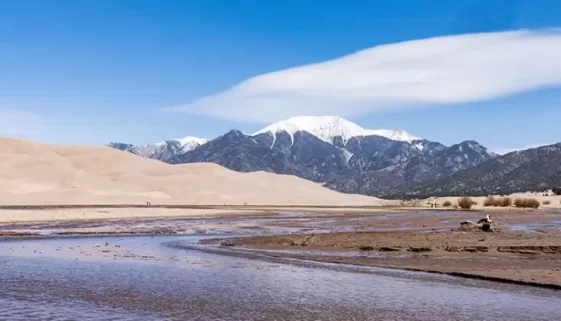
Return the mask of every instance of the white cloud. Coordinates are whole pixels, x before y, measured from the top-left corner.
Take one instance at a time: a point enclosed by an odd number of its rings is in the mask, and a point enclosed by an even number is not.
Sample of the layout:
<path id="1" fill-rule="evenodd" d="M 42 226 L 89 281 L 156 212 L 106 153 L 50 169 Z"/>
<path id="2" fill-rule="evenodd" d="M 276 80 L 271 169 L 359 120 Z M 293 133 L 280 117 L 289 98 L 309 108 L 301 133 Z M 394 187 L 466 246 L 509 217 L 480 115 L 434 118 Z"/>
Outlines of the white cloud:
<path id="1" fill-rule="evenodd" d="M 185 105 L 168 108 L 166 110 L 218 117 L 243 122 L 266 123 L 297 115 L 319 115 L 334 114 L 345 117 L 349 117 L 401 107 L 473 102 L 492 99 L 541 88 L 561 85 L 561 30 L 533 30 L 471 34 L 424 39 L 379 46 L 357 52 L 334 60 L 292 68 L 253 77 L 223 92 L 202 98 Z"/>
<path id="2" fill-rule="evenodd" d="M 43 118 L 36 114 L 31 112 L 15 109 L 0 108 L 0 136 L 7 136 L 31 139 L 40 139 L 45 130 L 45 123 Z"/>

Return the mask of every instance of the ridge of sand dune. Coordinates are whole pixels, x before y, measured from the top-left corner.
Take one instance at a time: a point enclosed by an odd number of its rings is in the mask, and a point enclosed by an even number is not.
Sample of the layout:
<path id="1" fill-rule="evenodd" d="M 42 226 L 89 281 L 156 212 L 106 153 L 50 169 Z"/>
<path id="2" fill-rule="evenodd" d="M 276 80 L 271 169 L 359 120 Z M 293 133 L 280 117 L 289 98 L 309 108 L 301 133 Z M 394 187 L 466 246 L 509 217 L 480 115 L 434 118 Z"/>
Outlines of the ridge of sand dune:
<path id="1" fill-rule="evenodd" d="M 215 164 L 206 163 L 171 165 L 158 161 L 145 158 L 104 146 L 60 145 L 43 144 L 19 139 L 0 137 L 0 205 L 13 204 L 131 204 L 151 202 L 155 204 L 234 205 L 331 205 L 381 205 L 383 201 L 373 197 L 345 194 L 329 190 L 316 183 L 293 176 L 261 172 L 243 173 L 232 171 Z"/>

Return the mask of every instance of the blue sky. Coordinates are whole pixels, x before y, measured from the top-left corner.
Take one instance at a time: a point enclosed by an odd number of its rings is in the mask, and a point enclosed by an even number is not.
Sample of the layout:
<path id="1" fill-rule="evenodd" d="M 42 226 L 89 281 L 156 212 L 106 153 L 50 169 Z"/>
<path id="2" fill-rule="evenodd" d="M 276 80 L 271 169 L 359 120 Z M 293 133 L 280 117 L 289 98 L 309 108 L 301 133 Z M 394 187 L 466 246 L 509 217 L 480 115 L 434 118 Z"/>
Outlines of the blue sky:
<path id="1" fill-rule="evenodd" d="M 240 115 L 216 117 L 217 113 L 162 111 L 167 107 L 188 105 L 201 98 L 221 93 L 254 76 L 338 58 L 370 47 L 438 36 L 460 36 L 472 33 L 561 27 L 561 2 L 553 0 L 446 0 L 314 1 L 205 0 L 177 1 L 108 0 L 54 1 L 3 0 L 0 4 L 0 135 L 24 137 L 44 142 L 102 144 L 112 141 L 147 143 L 190 135 L 212 138 L 232 128 L 250 132 L 258 130 L 277 114 L 250 120 Z M 561 92 L 556 86 L 541 86 L 535 90 L 513 91 L 496 98 L 462 102 L 416 103 L 407 104 L 406 108 L 362 109 L 346 117 L 366 128 L 401 128 L 419 136 L 449 144 L 472 138 L 494 149 L 511 149 L 561 141 L 559 129 Z M 345 104 L 331 106 L 328 113 L 346 115 Z M 544 59 L 536 59 L 535 65 L 546 64 Z M 240 114 L 252 110 L 236 109 Z"/>

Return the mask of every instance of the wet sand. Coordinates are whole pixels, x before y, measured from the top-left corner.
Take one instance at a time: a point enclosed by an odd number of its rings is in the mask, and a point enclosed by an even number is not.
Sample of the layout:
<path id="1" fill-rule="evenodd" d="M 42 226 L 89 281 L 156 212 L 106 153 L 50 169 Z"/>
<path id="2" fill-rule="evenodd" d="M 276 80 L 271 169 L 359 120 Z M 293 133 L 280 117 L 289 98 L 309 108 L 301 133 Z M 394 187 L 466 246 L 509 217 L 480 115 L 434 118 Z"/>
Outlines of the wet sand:
<path id="1" fill-rule="evenodd" d="M 47 222 L 132 219 L 162 218 L 184 218 L 206 216 L 259 216 L 278 212 L 305 213 L 321 215 L 330 214 L 344 214 L 348 217 L 353 215 L 382 216 L 391 215 L 387 225 L 403 225 L 403 227 L 418 227 L 424 225 L 442 225 L 438 216 L 447 215 L 451 220 L 458 217 L 467 218 L 474 218 L 481 217 L 481 212 L 487 212 L 496 217 L 503 222 L 525 219 L 536 221 L 559 217 L 561 210 L 553 208 L 534 210 L 511 208 L 507 209 L 499 208 L 482 208 L 474 210 L 455 210 L 450 208 L 410 207 L 391 206 L 387 205 L 373 206 L 322 206 L 302 205 L 298 206 L 276 205 L 171 205 L 152 204 L 148 205 L 138 204 L 56 205 L 0 205 L 0 223 Z M 431 213 L 431 215 L 417 215 L 417 213 Z M 378 222 L 373 222 L 378 227 L 382 227 Z M 403 215 L 393 215 L 399 213 Z"/>
<path id="2" fill-rule="evenodd" d="M 561 234 L 528 233 L 514 232 L 486 232 L 420 231 L 394 231 L 390 232 L 353 232 L 295 235 L 265 236 L 219 240 L 207 240 L 209 244 L 272 252 L 278 256 L 325 262 L 341 263 L 374 266 L 439 273 L 532 285 L 561 289 Z"/>
<path id="3" fill-rule="evenodd" d="M 368 207 L 364 206 L 351 207 L 321 206 L 248 206 L 210 205 L 206 206 L 184 205 L 93 205 L 23 205 L 19 206 L 0 206 L 0 223 L 47 222 L 103 220 L 128 219 L 141 219 L 152 218 L 156 219 L 200 217 L 207 216 L 211 217 L 222 216 L 259 216 L 286 211 L 295 212 L 344 214 L 361 213 L 388 213 L 396 210 L 379 206 Z"/>
<path id="4" fill-rule="evenodd" d="M 262 215 L 267 213 L 266 211 L 257 209 L 235 209 L 191 208 L 129 207 L 76 207 L 46 208 L 42 209 L 36 208 L 23 207 L 19 208 L 0 209 L 0 223 L 42 222 L 80 221 L 97 220 L 132 219 L 154 218 L 187 217 L 216 216 L 232 216 L 255 215 Z"/>

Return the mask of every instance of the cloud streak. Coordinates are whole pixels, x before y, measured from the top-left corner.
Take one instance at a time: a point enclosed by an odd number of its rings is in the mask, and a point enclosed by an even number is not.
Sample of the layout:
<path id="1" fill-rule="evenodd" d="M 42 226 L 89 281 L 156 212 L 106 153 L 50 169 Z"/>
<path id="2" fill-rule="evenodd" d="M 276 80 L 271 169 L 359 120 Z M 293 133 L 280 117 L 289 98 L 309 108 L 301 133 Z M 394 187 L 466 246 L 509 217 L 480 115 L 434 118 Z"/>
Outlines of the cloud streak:
<path id="1" fill-rule="evenodd" d="M 217 117 L 241 122 L 266 123 L 293 116 L 334 114 L 345 117 L 349 117 L 406 107 L 446 105 L 491 100 L 533 90 L 561 85 L 561 31 L 551 29 L 469 34 L 423 39 L 373 47 L 333 60 L 273 72 L 250 78 L 223 92 L 201 98 L 185 105 L 172 107 L 165 110 Z"/>

